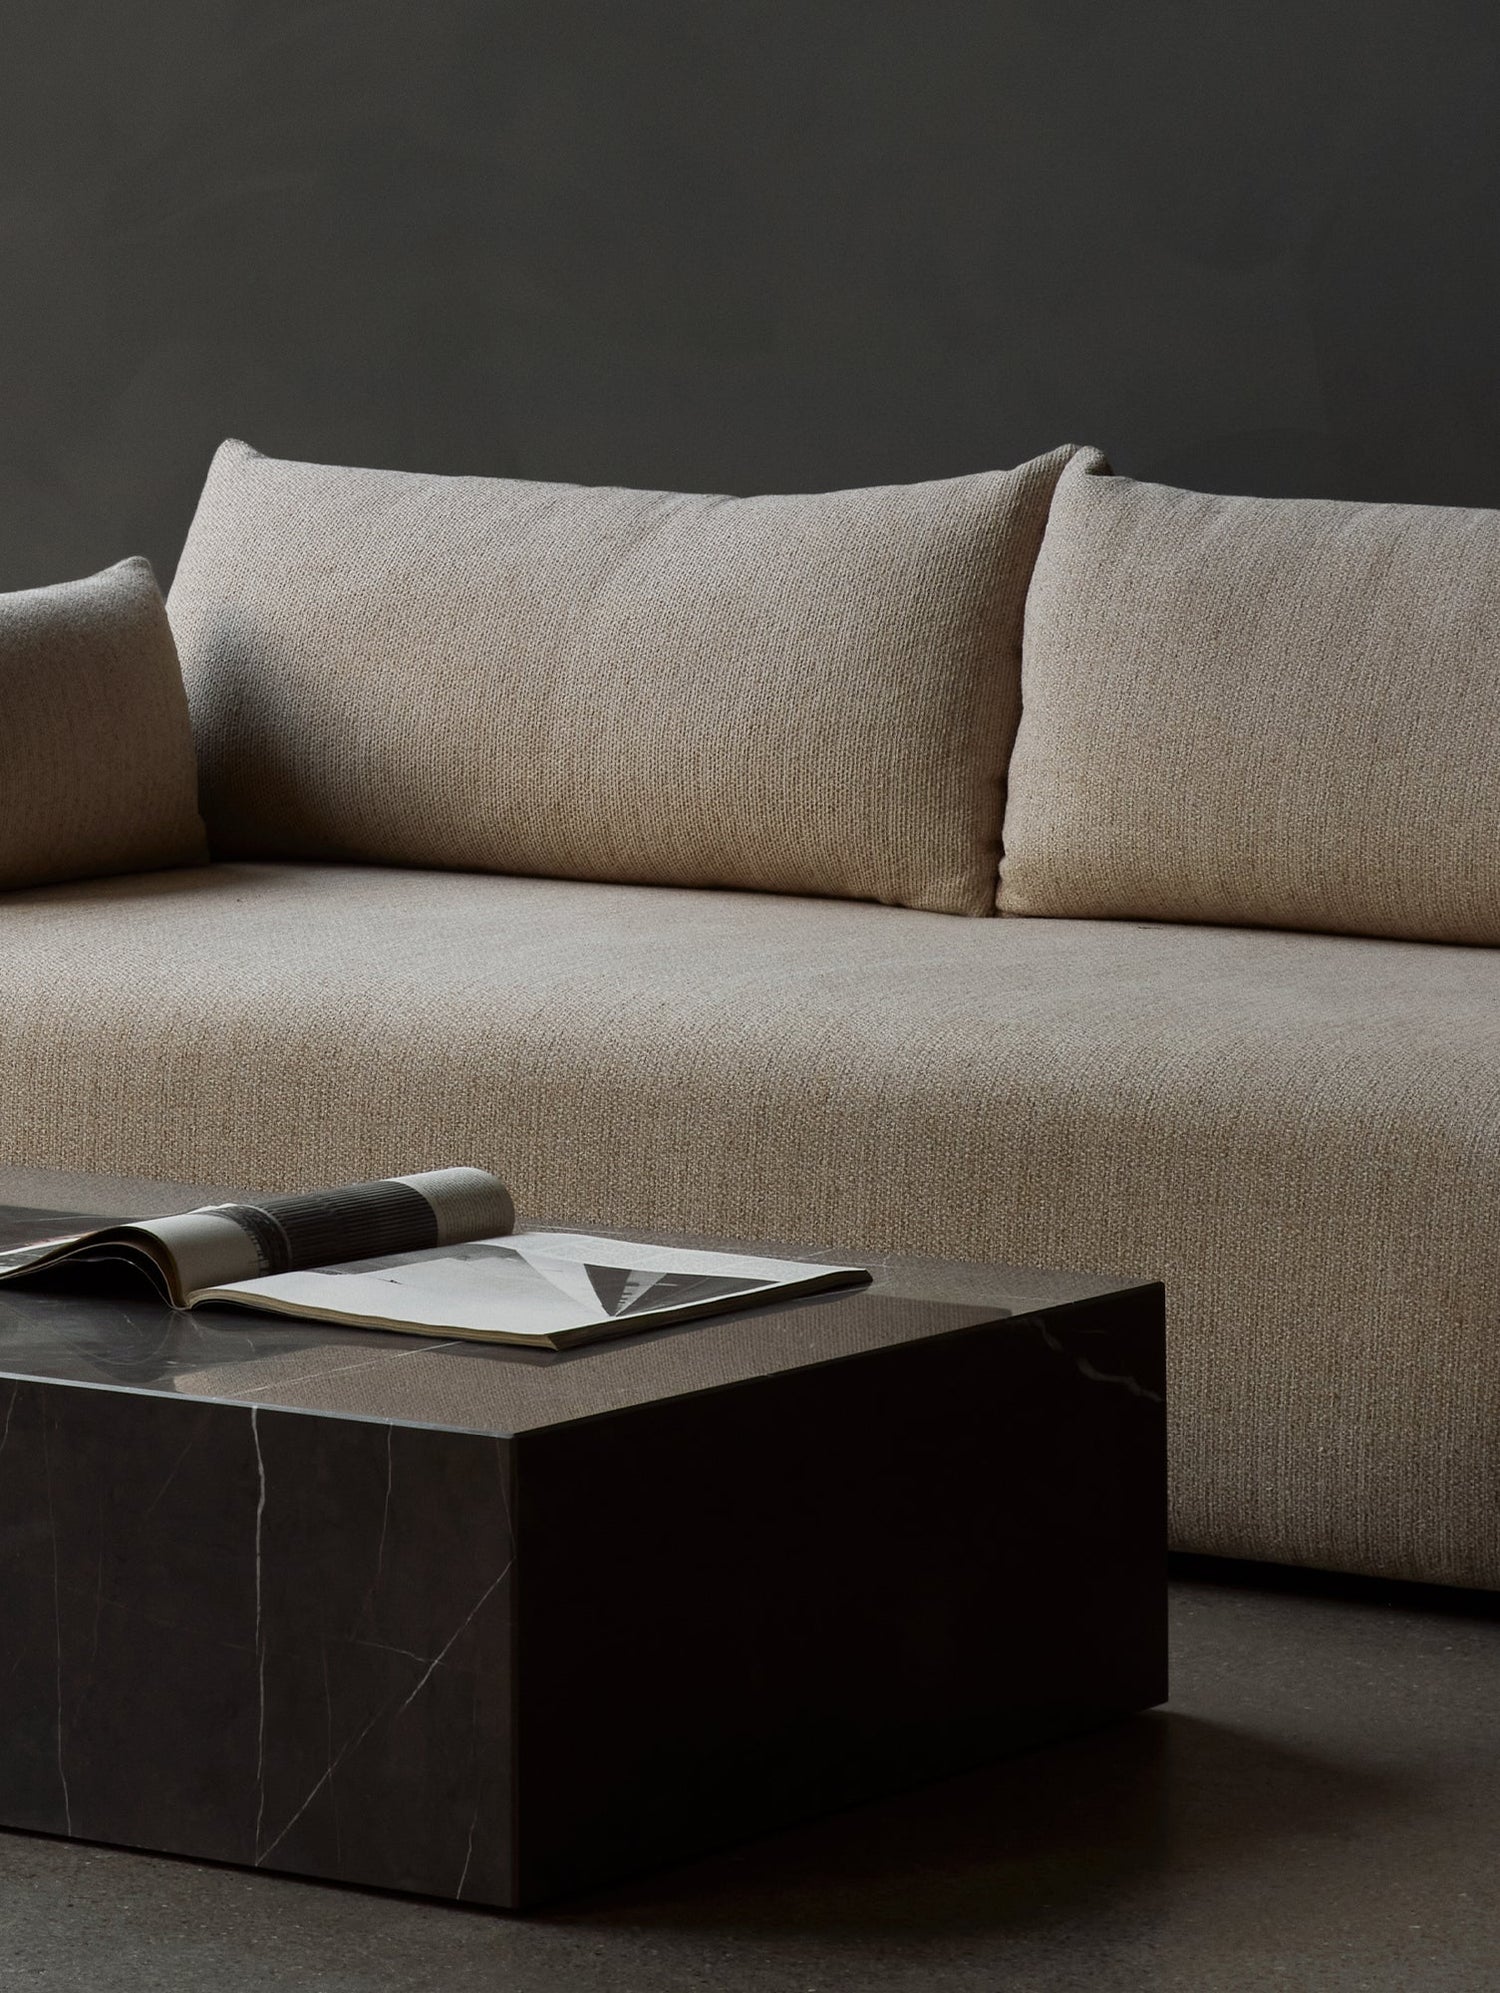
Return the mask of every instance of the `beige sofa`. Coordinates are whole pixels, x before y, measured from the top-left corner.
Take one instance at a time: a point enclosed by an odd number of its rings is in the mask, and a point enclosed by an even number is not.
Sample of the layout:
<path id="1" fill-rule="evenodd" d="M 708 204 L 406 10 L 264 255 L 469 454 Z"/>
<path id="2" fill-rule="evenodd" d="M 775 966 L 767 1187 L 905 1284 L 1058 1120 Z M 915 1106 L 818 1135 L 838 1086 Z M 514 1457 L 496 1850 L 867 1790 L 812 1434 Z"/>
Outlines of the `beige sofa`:
<path id="1" fill-rule="evenodd" d="M 4 1160 L 280 1188 L 471 1159 L 500 1169 L 532 1216 L 1162 1276 L 1170 1307 L 1174 1541 L 1183 1548 L 1474 1585 L 1500 1584 L 1500 515 L 1424 508 L 1211 498 L 1112 478 L 1095 452 L 1061 450 L 1018 471 L 873 492 L 736 502 L 283 464 L 227 444 L 216 461 L 168 604 L 189 703 L 141 566 L 0 602 L 0 663 L 19 722 L 1 748 L 0 911 Z M 194 742 L 212 864 L 193 809 Z"/>

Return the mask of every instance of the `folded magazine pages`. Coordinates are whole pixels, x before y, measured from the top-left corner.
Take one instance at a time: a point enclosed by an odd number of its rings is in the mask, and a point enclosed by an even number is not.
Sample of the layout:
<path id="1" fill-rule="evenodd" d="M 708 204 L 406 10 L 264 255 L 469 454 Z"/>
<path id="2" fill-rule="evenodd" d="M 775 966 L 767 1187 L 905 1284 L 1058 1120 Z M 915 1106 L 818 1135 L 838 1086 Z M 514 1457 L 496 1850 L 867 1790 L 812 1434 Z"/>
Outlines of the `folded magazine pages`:
<path id="1" fill-rule="evenodd" d="M 311 1194 L 270 1197 L 36 1239 L 0 1252 L 0 1281 L 88 1273 L 90 1280 L 131 1269 L 150 1278 L 175 1308 L 225 1304 L 352 1326 L 558 1348 L 869 1280 L 867 1270 L 677 1248 L 564 1232 L 515 1232 L 512 1200 L 500 1180 L 480 1169 L 454 1167 Z"/>

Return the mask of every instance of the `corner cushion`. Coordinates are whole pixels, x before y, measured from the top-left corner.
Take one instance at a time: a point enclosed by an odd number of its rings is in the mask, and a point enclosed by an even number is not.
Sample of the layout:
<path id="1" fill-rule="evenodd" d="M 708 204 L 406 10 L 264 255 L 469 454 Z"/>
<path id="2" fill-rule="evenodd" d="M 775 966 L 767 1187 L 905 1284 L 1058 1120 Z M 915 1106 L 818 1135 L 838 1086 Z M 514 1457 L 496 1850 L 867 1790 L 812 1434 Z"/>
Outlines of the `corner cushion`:
<path id="1" fill-rule="evenodd" d="M 198 814 L 196 770 L 186 701 L 166 613 L 149 562 L 133 557 L 85 580 L 0 595 L 0 889 L 200 862 L 207 857 L 204 829 Z"/>

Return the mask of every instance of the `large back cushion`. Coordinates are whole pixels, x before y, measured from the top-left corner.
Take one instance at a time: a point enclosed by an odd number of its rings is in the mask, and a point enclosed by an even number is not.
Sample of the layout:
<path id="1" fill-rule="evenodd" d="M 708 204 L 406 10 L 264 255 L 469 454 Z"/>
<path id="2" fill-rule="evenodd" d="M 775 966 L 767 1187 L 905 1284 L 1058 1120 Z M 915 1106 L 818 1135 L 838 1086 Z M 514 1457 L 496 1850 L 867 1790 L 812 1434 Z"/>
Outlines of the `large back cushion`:
<path id="1" fill-rule="evenodd" d="M 217 452 L 170 597 L 199 749 L 205 817 L 219 854 L 361 860 L 610 880 L 739 887 L 867 898 L 957 914 L 992 912 L 1005 772 L 1019 703 L 1019 645 L 1025 592 L 1056 480 L 1073 451 L 1064 448 L 1009 472 L 821 495 L 738 499 L 347 469 L 275 460 L 233 441 Z"/>
<path id="2" fill-rule="evenodd" d="M 207 861 L 187 707 L 168 620 L 151 565 L 133 557 L 83 580 L 0 595 L 0 888 L 9 889 Z"/>
<path id="3" fill-rule="evenodd" d="M 1257 924 L 1470 943 L 1500 943 L 1500 512 L 1416 506 L 1213 496 L 1105 476 L 1078 463 L 1061 478 L 1027 607 L 1021 720 L 1009 776 L 1000 903 L 1003 913 Z"/>

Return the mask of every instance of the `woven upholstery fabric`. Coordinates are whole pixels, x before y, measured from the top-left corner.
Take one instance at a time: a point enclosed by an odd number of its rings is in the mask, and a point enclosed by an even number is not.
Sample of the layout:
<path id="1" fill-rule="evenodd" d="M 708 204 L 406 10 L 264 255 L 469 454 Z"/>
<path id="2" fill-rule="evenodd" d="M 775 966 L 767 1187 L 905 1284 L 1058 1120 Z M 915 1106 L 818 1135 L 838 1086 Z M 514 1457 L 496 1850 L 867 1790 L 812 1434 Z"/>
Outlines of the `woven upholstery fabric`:
<path id="1" fill-rule="evenodd" d="M 1000 902 L 1002 912 L 1246 923 L 1474 943 L 1500 943 L 1500 513 L 1405 505 L 1220 497 L 1069 470 L 1060 483 L 1026 611 L 1023 719 L 1010 770 Z"/>
<path id="2" fill-rule="evenodd" d="M 335 468 L 274 460 L 231 442 L 217 453 L 169 599 L 190 693 L 211 839 L 219 854 L 356 859 L 567 877 L 736 886 L 867 898 L 955 913 L 992 913 L 1005 770 L 1018 710 L 1020 629 L 1025 590 L 1065 448 L 1007 473 L 824 495 L 733 499 Z"/>
<path id="3" fill-rule="evenodd" d="M 196 800 L 196 771 L 186 703 L 168 621 L 150 564 L 138 557 L 76 582 L 0 595 L 0 888 L 204 861 L 207 852 Z"/>
<path id="4" fill-rule="evenodd" d="M 1164 1278 L 1169 1294 L 1174 1541 L 1190 1549 L 1469 1584 L 1500 1586 L 1500 1225 L 1500 951 L 1202 926 L 949 918 L 846 902 L 362 868 L 231 865 L 0 898 L 0 1051 L 27 1078 L 0 1102 L 0 1153 L 19 1162 L 252 1187 L 296 1188 L 464 1161 L 496 1168 L 531 1218 L 638 1226 Z"/>

